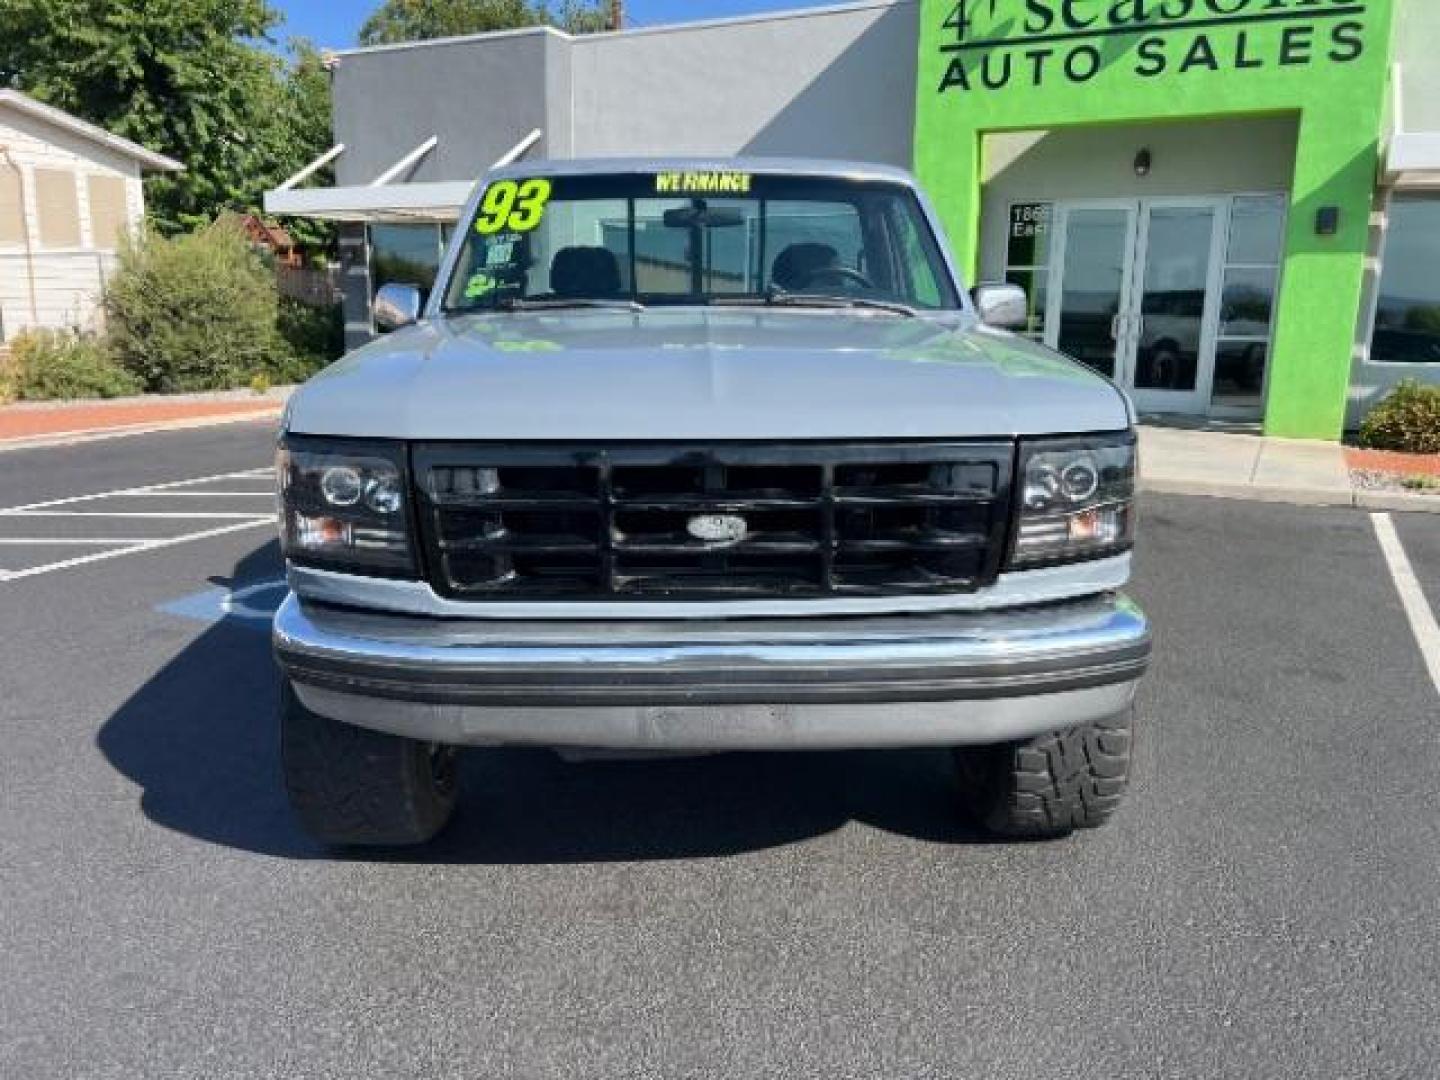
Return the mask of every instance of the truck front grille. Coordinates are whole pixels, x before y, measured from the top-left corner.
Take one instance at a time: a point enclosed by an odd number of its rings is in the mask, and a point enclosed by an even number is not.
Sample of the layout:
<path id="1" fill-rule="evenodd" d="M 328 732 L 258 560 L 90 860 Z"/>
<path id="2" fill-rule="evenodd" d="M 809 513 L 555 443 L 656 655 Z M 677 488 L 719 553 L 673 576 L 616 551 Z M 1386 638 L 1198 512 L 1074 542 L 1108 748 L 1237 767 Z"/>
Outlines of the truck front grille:
<path id="1" fill-rule="evenodd" d="M 491 446 L 482 444 L 420 444 L 414 450 L 421 530 L 431 582 L 442 595 L 461 599 L 742 599 L 964 592 L 994 581 L 1006 538 L 1013 443 L 908 443 L 839 445 L 803 444 L 774 445 Z"/>

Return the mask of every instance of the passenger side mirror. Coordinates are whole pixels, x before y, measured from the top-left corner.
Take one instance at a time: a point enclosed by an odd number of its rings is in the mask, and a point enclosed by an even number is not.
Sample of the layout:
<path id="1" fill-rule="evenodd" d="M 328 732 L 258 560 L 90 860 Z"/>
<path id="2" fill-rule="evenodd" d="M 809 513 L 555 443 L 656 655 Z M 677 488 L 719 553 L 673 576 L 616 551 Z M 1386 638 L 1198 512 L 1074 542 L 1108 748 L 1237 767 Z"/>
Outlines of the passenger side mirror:
<path id="1" fill-rule="evenodd" d="M 377 292 L 373 306 L 373 315 L 376 328 L 382 332 L 395 331 L 418 321 L 422 307 L 421 291 L 416 286 L 407 284 L 386 284 Z"/>
<path id="2" fill-rule="evenodd" d="M 1029 318 L 1028 302 L 1025 290 L 1013 284 L 991 283 L 977 286 L 972 295 L 980 320 L 987 325 L 1003 329 L 1021 329 L 1027 326 Z"/>

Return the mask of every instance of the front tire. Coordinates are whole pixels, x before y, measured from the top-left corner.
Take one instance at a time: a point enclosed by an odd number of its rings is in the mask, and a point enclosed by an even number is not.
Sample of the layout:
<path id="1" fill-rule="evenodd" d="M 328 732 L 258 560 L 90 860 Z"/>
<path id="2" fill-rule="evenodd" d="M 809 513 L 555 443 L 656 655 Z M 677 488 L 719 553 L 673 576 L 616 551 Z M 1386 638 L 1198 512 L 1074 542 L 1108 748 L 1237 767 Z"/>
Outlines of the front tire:
<path id="1" fill-rule="evenodd" d="M 458 794 L 456 749 L 378 732 L 330 719 L 305 708 L 287 680 L 282 687 L 281 716 L 281 743 L 284 778 L 290 801 L 306 832 L 323 843 L 339 846 L 405 846 L 423 843 L 434 837 L 451 818 Z"/>
<path id="2" fill-rule="evenodd" d="M 1006 837 L 1060 838 L 1077 829 L 1097 828 L 1113 817 L 1128 784 L 1131 768 L 1134 718 L 1133 707 L 1110 719 L 1070 728 L 1021 741 L 987 746 L 957 748 L 955 755 L 967 807 L 976 820 L 989 831 Z"/>

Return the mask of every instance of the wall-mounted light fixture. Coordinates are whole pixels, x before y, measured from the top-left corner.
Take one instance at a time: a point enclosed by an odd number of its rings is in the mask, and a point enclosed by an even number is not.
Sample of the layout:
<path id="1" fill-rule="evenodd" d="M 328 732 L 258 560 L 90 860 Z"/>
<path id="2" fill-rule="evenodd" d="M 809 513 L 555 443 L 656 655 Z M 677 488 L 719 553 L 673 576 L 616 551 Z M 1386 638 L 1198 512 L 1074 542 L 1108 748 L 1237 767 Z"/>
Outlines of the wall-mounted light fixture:
<path id="1" fill-rule="evenodd" d="M 1143 178 L 1149 175 L 1152 169 L 1153 163 L 1153 158 L 1150 149 L 1146 148 L 1142 148 L 1135 157 L 1133 165 L 1136 176 Z"/>

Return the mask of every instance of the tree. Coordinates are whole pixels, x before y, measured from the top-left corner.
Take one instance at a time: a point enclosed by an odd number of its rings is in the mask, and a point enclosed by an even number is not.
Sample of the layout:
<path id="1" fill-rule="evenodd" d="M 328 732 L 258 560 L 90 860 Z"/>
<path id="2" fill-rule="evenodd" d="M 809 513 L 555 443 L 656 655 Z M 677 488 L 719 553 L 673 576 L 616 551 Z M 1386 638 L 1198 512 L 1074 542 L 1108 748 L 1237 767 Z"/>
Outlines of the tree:
<path id="1" fill-rule="evenodd" d="M 285 117 L 289 129 L 285 134 L 280 158 L 274 164 L 274 186 L 299 170 L 332 145 L 332 99 L 329 73 L 325 66 L 323 55 L 305 38 L 290 40 L 291 59 L 282 90 L 286 99 Z M 307 249 L 330 248 L 335 235 L 334 223 L 302 218 L 286 219 L 287 229 L 300 246 Z M 333 182 L 333 169 L 328 166 L 317 176 L 320 183 Z"/>
<path id="2" fill-rule="evenodd" d="M 0 84 L 7 84 L 187 165 L 185 173 L 151 177 L 146 190 L 156 228 L 169 235 L 211 220 L 222 208 L 254 209 L 264 193 L 329 145 L 328 116 L 322 122 L 318 88 L 324 73 L 312 51 L 298 53 L 294 66 L 264 47 L 281 17 L 262 0 L 4 0 L 4 32 L 0 36 Z"/>
<path id="3" fill-rule="evenodd" d="M 600 0 L 562 0 L 558 11 L 552 11 L 548 2 L 533 3 L 528 0 L 385 0 L 361 27 L 360 44 L 369 46 L 471 34 L 538 25 L 557 25 L 573 33 L 588 33 L 610 28 L 606 7 Z"/>

